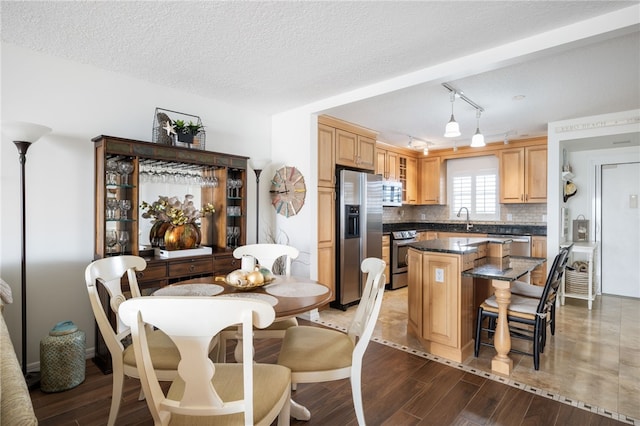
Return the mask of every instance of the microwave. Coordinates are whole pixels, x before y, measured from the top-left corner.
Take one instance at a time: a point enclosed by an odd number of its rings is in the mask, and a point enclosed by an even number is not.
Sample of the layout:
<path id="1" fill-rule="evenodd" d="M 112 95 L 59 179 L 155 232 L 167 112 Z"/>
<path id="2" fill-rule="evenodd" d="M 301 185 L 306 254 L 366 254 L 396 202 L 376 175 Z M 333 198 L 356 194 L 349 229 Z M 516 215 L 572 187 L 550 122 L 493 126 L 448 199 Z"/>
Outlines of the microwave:
<path id="1" fill-rule="evenodd" d="M 382 181 L 382 206 L 402 206 L 402 183 L 394 181 Z"/>

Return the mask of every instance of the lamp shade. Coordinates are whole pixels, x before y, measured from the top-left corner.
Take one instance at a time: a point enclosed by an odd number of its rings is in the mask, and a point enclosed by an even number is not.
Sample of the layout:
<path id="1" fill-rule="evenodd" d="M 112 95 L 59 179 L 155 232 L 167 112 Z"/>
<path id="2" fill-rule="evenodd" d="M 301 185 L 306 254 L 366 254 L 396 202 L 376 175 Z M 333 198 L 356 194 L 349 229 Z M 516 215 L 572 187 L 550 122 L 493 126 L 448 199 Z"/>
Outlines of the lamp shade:
<path id="1" fill-rule="evenodd" d="M 450 121 L 446 125 L 444 137 L 456 137 L 461 135 L 459 124 L 456 121 L 452 113 Z"/>
<path id="2" fill-rule="evenodd" d="M 249 162 L 250 167 L 255 170 L 262 170 L 270 163 L 270 159 L 250 159 Z"/>
<path id="3" fill-rule="evenodd" d="M 478 128 L 477 130 L 472 139 L 470 147 L 484 147 L 485 145 L 485 141 L 484 137 L 480 132 Z"/>
<path id="4" fill-rule="evenodd" d="M 43 136 L 51 132 L 51 128 L 42 125 L 25 122 L 16 121 L 12 122 L 2 122 L 2 133 L 12 141 L 15 142 L 25 142 L 34 143 Z"/>

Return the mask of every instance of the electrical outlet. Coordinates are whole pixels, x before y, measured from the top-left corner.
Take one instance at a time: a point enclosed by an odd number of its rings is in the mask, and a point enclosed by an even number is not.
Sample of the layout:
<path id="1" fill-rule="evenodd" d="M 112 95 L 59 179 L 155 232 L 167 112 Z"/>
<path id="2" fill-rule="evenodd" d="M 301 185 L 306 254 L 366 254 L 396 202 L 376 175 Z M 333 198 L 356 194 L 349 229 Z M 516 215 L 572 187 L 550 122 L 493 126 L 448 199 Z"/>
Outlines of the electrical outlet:
<path id="1" fill-rule="evenodd" d="M 544 214 L 542 216 L 542 221 L 545 222 L 547 221 L 547 216 L 548 215 Z"/>
<path id="2" fill-rule="evenodd" d="M 423 213 L 421 215 L 421 220 L 426 220 L 426 215 L 427 214 Z"/>
<path id="3" fill-rule="evenodd" d="M 436 268 L 435 271 L 435 281 L 440 283 L 444 282 L 444 270 L 440 268 Z"/>
<path id="4" fill-rule="evenodd" d="M 513 219 L 513 218 L 512 214 L 507 214 L 507 221 L 512 221 Z"/>

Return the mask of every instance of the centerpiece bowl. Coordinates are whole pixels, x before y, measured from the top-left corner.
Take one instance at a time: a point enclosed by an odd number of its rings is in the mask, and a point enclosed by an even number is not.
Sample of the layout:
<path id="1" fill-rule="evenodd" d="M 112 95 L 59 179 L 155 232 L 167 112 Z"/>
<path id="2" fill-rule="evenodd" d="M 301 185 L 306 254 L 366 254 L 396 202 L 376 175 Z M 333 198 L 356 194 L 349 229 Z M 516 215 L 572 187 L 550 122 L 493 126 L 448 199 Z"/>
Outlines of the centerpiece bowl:
<path id="1" fill-rule="evenodd" d="M 232 271 L 225 277 L 225 281 L 228 285 L 232 286 L 241 291 L 249 291 L 261 287 L 274 281 L 275 277 L 268 270 L 264 272 L 261 269 L 257 268 L 253 271 L 249 272 L 240 269 Z"/>

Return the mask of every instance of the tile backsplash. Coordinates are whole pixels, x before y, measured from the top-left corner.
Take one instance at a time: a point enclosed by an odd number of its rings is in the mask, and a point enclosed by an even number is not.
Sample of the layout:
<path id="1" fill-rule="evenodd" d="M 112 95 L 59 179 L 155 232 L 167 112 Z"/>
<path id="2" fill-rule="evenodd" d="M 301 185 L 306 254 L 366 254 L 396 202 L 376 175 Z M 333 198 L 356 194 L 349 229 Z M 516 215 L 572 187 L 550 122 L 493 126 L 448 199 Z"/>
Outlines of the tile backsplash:
<path id="1" fill-rule="evenodd" d="M 383 207 L 383 223 L 412 222 L 451 222 L 449 215 L 449 206 L 418 206 L 407 205 L 400 207 Z M 501 220 L 494 223 L 535 224 L 546 224 L 547 204 L 500 204 L 500 211 Z"/>

